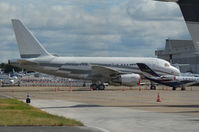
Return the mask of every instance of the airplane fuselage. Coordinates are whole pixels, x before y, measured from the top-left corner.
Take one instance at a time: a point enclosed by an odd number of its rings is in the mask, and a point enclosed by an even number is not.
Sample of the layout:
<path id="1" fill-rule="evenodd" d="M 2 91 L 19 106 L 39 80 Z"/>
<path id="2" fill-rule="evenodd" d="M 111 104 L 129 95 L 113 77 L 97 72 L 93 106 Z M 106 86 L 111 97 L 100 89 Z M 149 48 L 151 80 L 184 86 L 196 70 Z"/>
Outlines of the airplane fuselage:
<path id="1" fill-rule="evenodd" d="M 173 71 L 171 65 L 170 71 L 166 66 L 164 70 L 163 64 L 164 65 L 169 62 L 167 62 L 163 60 L 155 58 L 137 57 L 64 57 L 46 56 L 48 57 L 43 57 L 27 59 L 26 60 L 34 63 L 28 64 L 20 64 L 20 66 L 26 69 L 40 72 L 58 76 L 63 77 L 78 79 L 91 80 L 97 80 L 108 81 L 103 79 L 100 75 L 96 75 L 94 69 L 93 71 L 92 66 L 101 66 L 111 68 L 121 72 L 122 73 L 133 73 L 142 74 L 136 63 L 144 63 L 151 67 L 152 69 L 161 75 L 165 75 L 168 74 L 175 75 L 177 74 L 174 67 Z"/>

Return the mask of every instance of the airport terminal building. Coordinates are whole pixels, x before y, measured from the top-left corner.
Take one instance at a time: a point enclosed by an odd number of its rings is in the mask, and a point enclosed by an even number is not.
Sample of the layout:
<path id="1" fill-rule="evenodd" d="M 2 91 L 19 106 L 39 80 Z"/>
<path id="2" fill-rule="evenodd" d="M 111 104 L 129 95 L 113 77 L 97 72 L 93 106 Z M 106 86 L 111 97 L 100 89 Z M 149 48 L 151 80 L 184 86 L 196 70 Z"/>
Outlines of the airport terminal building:
<path id="1" fill-rule="evenodd" d="M 199 74 L 199 55 L 194 54 L 196 51 L 194 46 L 192 40 L 173 40 L 167 39 L 166 41 L 165 48 L 161 50 L 157 50 L 155 51 L 155 55 L 159 58 L 166 60 L 172 63 L 173 64 L 182 64 L 184 65 L 179 65 L 179 68 L 181 72 L 189 72 L 197 74 Z"/>

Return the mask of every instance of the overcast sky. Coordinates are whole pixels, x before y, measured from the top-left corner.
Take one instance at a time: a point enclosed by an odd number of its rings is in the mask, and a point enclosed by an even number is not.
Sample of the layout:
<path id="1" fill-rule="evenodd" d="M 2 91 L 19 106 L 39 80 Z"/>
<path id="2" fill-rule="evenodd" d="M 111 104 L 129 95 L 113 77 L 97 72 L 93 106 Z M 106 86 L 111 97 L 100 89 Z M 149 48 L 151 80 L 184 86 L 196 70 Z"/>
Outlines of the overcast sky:
<path id="1" fill-rule="evenodd" d="M 7 62 L 8 59 L 19 58 L 19 53 L 10 19 L 15 18 L 20 19 L 33 33 L 50 53 L 55 53 L 62 56 L 115 56 L 113 57 L 124 56 L 133 57 L 135 56 L 144 57 L 148 56 L 155 57 L 154 52 L 157 49 L 164 48 L 165 43 L 165 39 L 169 38 L 174 39 L 191 39 L 179 8 L 176 3 L 163 3 L 150 0 L 0 0 L 0 62 Z"/>

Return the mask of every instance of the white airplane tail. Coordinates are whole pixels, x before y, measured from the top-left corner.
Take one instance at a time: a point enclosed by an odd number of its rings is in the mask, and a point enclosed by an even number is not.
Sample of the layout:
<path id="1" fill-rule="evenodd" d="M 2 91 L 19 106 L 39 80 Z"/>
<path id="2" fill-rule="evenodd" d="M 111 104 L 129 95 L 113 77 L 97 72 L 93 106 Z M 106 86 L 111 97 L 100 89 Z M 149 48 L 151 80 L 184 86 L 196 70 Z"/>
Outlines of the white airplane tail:
<path id="1" fill-rule="evenodd" d="M 35 58 L 41 56 L 48 56 L 50 55 L 40 43 L 34 36 L 23 24 L 20 20 L 12 19 L 13 29 L 14 27 L 15 36 L 17 41 L 20 54 L 21 58 Z"/>
<path id="2" fill-rule="evenodd" d="M 189 31 L 193 41 L 194 45 L 196 49 L 196 54 L 199 54 L 199 0 L 155 0 L 158 1 L 171 2 L 175 2 L 179 5 L 185 20 Z"/>

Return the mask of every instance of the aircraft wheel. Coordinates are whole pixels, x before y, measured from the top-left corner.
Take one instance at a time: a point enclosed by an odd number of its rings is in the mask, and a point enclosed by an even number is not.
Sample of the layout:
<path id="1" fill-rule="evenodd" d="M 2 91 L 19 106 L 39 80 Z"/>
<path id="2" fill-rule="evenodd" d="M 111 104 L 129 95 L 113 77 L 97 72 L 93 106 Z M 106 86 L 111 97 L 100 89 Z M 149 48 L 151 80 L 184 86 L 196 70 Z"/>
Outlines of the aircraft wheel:
<path id="1" fill-rule="evenodd" d="M 156 90 L 156 86 L 152 85 L 151 85 L 150 89 L 152 90 Z"/>
<path id="2" fill-rule="evenodd" d="M 175 91 L 176 89 L 176 87 L 172 87 L 174 88 L 171 90 Z"/>
<path id="3" fill-rule="evenodd" d="M 95 84 L 91 84 L 90 88 L 94 90 L 97 90 L 97 85 Z"/>
<path id="4" fill-rule="evenodd" d="M 17 85 L 18 85 L 19 88 L 20 86 L 20 82 L 19 81 Z"/>
<path id="5" fill-rule="evenodd" d="M 99 85 L 98 86 L 98 90 L 105 90 L 105 85 L 101 84 Z"/>

